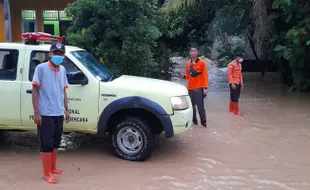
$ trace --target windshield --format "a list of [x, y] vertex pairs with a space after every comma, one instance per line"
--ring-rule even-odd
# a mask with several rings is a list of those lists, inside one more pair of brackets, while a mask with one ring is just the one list
[[91, 54], [89, 52], [85, 51], [73, 51], [72, 54], [76, 59], [82, 63], [82, 65], [86, 67], [98, 80], [103, 81], [108, 81], [113, 77], [113, 73], [102, 63]]

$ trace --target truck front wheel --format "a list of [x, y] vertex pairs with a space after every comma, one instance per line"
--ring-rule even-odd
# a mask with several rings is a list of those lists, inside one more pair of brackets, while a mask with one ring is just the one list
[[147, 122], [135, 117], [126, 117], [117, 122], [112, 135], [112, 143], [115, 154], [119, 157], [126, 160], [133, 161], [143, 161], [150, 157], [152, 153], [153, 149], [153, 138], [152, 131], [150, 127]]

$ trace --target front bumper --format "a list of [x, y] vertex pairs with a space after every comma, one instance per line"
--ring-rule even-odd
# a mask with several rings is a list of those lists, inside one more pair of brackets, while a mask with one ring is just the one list
[[190, 129], [191, 128], [193, 123], [192, 124], [193, 110], [191, 106], [188, 109], [184, 110], [182, 110], [174, 111], [174, 114], [170, 116], [171, 121], [173, 126], [174, 135], [178, 135], [183, 133]]

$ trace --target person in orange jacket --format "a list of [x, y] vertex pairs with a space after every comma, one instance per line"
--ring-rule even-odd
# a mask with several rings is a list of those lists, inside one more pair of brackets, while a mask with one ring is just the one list
[[239, 55], [237, 55], [235, 59], [235, 60], [228, 64], [228, 78], [230, 89], [230, 97], [229, 110], [230, 112], [240, 116], [244, 116], [240, 113], [239, 108], [239, 100], [241, 92], [241, 90], [243, 87], [242, 65], [243, 59], [240, 55]]
[[186, 71], [185, 74], [180, 73], [180, 77], [186, 80], [188, 80], [188, 84], [189, 96], [190, 96], [193, 108], [193, 120], [192, 120], [195, 125], [199, 124], [198, 123], [196, 115], [196, 110], [195, 105], [197, 105], [201, 121], [201, 125], [205, 127], [207, 127], [206, 115], [204, 107], [204, 98], [205, 98], [207, 94], [208, 84], [208, 79], [207, 64], [202, 60], [198, 58], [198, 47], [194, 46], [193, 45], [190, 49], [190, 54], [191, 60], [187, 63], [186, 67]]

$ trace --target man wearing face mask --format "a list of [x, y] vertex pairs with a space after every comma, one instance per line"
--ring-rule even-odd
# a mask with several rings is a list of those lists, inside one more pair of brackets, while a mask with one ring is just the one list
[[229, 110], [230, 112], [236, 114], [234, 115], [242, 116], [242, 115], [239, 110], [239, 101], [241, 90], [242, 87], [243, 89], [243, 84], [242, 67], [241, 63], [243, 62], [243, 58], [240, 57], [240, 55], [237, 55], [235, 59], [235, 60], [228, 64], [228, 78], [230, 89], [230, 97]]
[[65, 68], [60, 64], [63, 62], [65, 53], [65, 46], [61, 43], [52, 43], [50, 50], [50, 62], [39, 64], [35, 70], [32, 83], [33, 85], [32, 100], [35, 119], [37, 126], [40, 142], [40, 153], [43, 169], [43, 179], [50, 183], [56, 183], [59, 181], [51, 174], [63, 174], [63, 172], [56, 168], [56, 161], [58, 150], [60, 146], [61, 138], [63, 132], [64, 114], [67, 122], [70, 120], [70, 116], [68, 108], [66, 90], [68, 87], [68, 83]]

